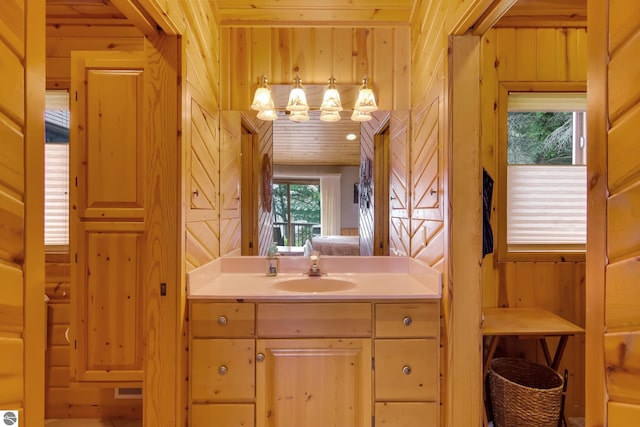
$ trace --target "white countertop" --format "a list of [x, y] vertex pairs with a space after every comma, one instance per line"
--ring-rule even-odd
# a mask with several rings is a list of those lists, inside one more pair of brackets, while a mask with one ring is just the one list
[[[187, 274], [188, 294], [189, 299], [274, 300], [342, 300], [399, 299], [432, 299], [441, 297], [441, 273], [421, 262], [407, 257], [335, 257], [327, 256], [320, 259], [320, 269], [324, 274], [320, 277], [309, 277], [305, 274], [310, 264], [308, 257], [281, 257], [280, 262], [280, 271], [277, 276], [266, 276], [267, 260], [263, 257], [225, 257], [217, 259]], [[303, 285], [292, 290], [285, 282], [303, 279]], [[345, 289], [340, 288], [343, 283], [347, 285]]]

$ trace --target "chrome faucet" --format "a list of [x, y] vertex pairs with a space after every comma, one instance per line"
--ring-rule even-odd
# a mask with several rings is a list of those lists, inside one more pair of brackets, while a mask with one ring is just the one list
[[319, 253], [316, 251], [312, 252], [312, 253], [309, 258], [311, 263], [310, 268], [307, 274], [310, 276], [321, 276], [322, 274], [319, 267], [319, 260], [320, 262]]

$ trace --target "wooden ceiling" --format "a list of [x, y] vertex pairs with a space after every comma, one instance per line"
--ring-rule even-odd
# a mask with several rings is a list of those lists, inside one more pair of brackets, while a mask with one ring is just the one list
[[414, 5], [415, 0], [326, 0], [313, 2], [301, 0], [214, 0], [218, 7], [222, 25], [235, 25], [240, 26], [249, 25], [267, 26], [330, 25], [334, 26], [357, 25], [364, 23], [371, 25], [408, 25]]

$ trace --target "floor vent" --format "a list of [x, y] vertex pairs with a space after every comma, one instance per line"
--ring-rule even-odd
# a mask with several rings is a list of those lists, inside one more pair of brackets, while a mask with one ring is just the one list
[[114, 399], [142, 399], [142, 388], [116, 388], [114, 391]]

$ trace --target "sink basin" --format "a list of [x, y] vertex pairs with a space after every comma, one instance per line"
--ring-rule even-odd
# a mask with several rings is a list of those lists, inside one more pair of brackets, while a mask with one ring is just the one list
[[306, 277], [304, 278], [283, 280], [278, 282], [273, 287], [280, 290], [295, 292], [332, 292], [352, 289], [356, 287], [356, 283], [346, 280], [323, 277]]

